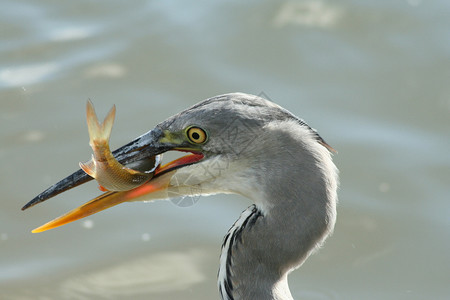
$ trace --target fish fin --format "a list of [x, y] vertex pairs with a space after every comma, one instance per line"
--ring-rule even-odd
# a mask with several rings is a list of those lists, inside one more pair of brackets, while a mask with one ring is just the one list
[[86, 108], [86, 112], [87, 122], [90, 140], [90, 144], [94, 146], [93, 141], [100, 138], [100, 136], [101, 126], [99, 122], [92, 103], [89, 99], [87, 102]]
[[102, 124], [102, 136], [104, 139], [109, 141], [109, 140], [114, 122], [115, 118], [116, 108], [114, 104], [106, 116]]
[[98, 185], [99, 190], [103, 192], [108, 192], [109, 190], [104, 187], [100, 185]]
[[85, 163], [80, 162], [79, 165], [82, 170], [87, 174], [92, 177], [95, 178], [96, 174], [96, 169], [95, 164], [93, 156], [92, 159], [89, 161]]
[[87, 122], [90, 139], [90, 144], [94, 146], [94, 140], [100, 140], [109, 141], [110, 136], [112, 129], [115, 117], [115, 105], [111, 108], [104, 120], [103, 123], [100, 123], [97, 116], [95, 112], [94, 106], [90, 100], [87, 101], [86, 110]]

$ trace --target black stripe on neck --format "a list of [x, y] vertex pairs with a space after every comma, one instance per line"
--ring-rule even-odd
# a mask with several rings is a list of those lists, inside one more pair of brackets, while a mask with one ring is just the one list
[[[232, 257], [232, 251], [233, 247], [238, 247], [241, 242], [243, 230], [248, 230], [255, 224], [259, 217], [263, 216], [262, 212], [254, 205], [252, 205], [245, 211], [251, 210], [250, 214], [243, 220], [240, 218], [235, 222], [228, 232], [224, 239], [222, 246], [222, 254], [225, 250], [227, 252], [226, 263], [226, 277], [223, 279], [225, 291], [224, 292], [221, 284], [219, 289], [222, 299], [234, 300], [233, 293], [233, 285], [231, 279]], [[228, 249], [224, 249], [227, 245], [228, 242]]]

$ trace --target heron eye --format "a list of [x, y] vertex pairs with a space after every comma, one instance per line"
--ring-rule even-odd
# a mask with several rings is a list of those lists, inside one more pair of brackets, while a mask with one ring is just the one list
[[207, 140], [207, 133], [202, 129], [198, 127], [189, 127], [187, 131], [187, 135], [189, 139], [192, 143], [198, 144], [202, 144], [206, 142]]

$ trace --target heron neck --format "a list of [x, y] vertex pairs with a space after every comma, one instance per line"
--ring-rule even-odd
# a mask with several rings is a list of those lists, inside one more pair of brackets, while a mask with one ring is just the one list
[[[254, 188], [263, 190], [261, 199], [253, 199], [256, 203], [244, 211], [225, 237], [222, 249], [219, 277], [219, 288], [223, 299], [239, 299], [284, 300], [293, 299], [288, 287], [287, 276], [292, 270], [300, 266], [315, 249], [320, 246], [333, 229], [336, 217], [336, 198], [337, 176], [335, 167], [328, 152], [319, 145], [313, 145], [313, 149], [297, 147], [301, 150], [292, 157], [292, 153], [280, 153], [281, 158], [261, 159], [264, 163], [261, 167], [265, 172], [252, 170], [253, 174], [265, 174], [255, 179], [258, 184]], [[296, 154], [302, 159], [296, 159]]]
[[261, 253], [265, 251], [261, 244], [255, 247], [254, 238], [250, 233], [256, 224], [262, 224], [264, 217], [261, 211], [254, 204], [241, 213], [240, 217], [230, 229], [224, 239], [220, 261], [219, 278], [219, 290], [223, 300], [248, 299], [256, 299], [267, 300], [271, 299], [286, 300], [293, 299], [290, 293], [287, 281], [287, 274], [281, 275], [272, 269], [272, 267], [259, 260], [261, 257]]

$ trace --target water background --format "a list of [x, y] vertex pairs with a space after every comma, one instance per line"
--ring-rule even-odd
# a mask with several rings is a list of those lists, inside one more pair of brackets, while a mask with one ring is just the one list
[[1, 0], [0, 27], [0, 299], [218, 299], [216, 280], [221, 242], [225, 232], [251, 202], [239, 196], [223, 195], [203, 197], [193, 206], [181, 208], [168, 201], [124, 204], [64, 227], [39, 234], [31, 234], [30, 230], [99, 195], [95, 182], [72, 190], [24, 212], [19, 209], [38, 193], [78, 168], [77, 163], [90, 157], [84, 111], [86, 100], [90, 97], [102, 117], [114, 103], [118, 111], [111, 143], [115, 149], [150, 129], [162, 120], [203, 99], [219, 94], [237, 91], [264, 95], [308, 121], [339, 153], [333, 157], [341, 172], [339, 214], [335, 232], [323, 248], [288, 278], [294, 299], [450, 299], [450, 2], [446, 0], [352, 1], [249, 1], [243, 4], [237, 1], [17, 1]]

